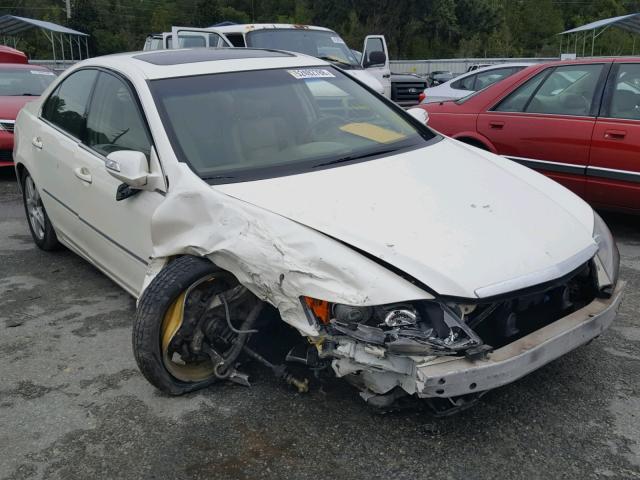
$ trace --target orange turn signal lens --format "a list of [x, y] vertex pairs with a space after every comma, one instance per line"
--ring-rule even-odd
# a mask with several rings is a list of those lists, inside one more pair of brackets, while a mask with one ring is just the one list
[[324, 324], [328, 324], [330, 317], [330, 306], [329, 302], [305, 296], [303, 298], [305, 303], [314, 314], [319, 321]]

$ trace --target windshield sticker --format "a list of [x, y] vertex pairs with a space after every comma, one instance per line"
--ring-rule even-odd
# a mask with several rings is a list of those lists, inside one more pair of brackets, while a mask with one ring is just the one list
[[324, 69], [299, 69], [295, 70], [287, 70], [288, 73], [297, 79], [303, 79], [326, 78], [333, 78], [336, 76], [328, 70]]
[[32, 74], [39, 75], [56, 76], [55, 75], [53, 72], [47, 71], [34, 70], [30, 70], [31, 75]]
[[369, 123], [351, 123], [339, 127], [342, 131], [380, 143], [386, 144], [387, 143], [392, 143], [406, 138], [406, 135]]
[[332, 43], [343, 44], [345, 43], [344, 40], [337, 36], [332, 36], [331, 39], [334, 42]]

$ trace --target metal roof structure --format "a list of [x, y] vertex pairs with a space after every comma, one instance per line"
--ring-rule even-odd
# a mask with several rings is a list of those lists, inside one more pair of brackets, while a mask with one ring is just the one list
[[635, 33], [640, 33], [640, 13], [636, 13], [604, 19], [589, 23], [560, 33], [561, 35], [587, 31], [613, 26]]
[[[559, 35], [566, 35], [575, 34], [575, 52], [577, 55], [578, 45], [578, 38], [580, 34], [584, 34], [582, 39], [583, 47], [583, 55], [584, 57], [587, 37], [591, 31], [591, 57], [594, 53], [595, 39], [610, 27], [614, 26], [632, 33], [640, 34], [640, 13], [634, 13], [605, 19], [596, 21], [559, 33]], [[562, 36], [561, 38], [561, 54], [562, 52]], [[570, 38], [567, 43], [570, 44]], [[635, 39], [634, 41], [634, 50], [635, 48]]]
[[[0, 35], [4, 44], [7, 45], [7, 40], [11, 38], [14, 48], [16, 48], [19, 40], [19, 35], [24, 32], [35, 28], [39, 29], [51, 44], [54, 62], [60, 61], [64, 62], [68, 59], [64, 57], [70, 52], [69, 60], [82, 59], [83, 55], [83, 51], [82, 44], [84, 44], [85, 58], [89, 58], [88, 44], [87, 39], [89, 35], [85, 33], [60, 25], [47, 21], [11, 15], [0, 16]], [[62, 54], [58, 57], [56, 53]]]

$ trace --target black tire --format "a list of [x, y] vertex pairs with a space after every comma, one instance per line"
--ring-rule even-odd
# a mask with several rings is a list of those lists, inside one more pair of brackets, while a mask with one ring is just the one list
[[[52, 224], [41, 201], [40, 194], [35, 183], [26, 169], [20, 180], [21, 182], [23, 202], [25, 213], [33, 241], [41, 249], [45, 251], [51, 251], [59, 249], [61, 245], [58, 240]], [[39, 208], [41, 209], [41, 221], [45, 224], [40, 227], [35, 226], [29, 210], [28, 201], [33, 201], [33, 199], [28, 199], [29, 195], [28, 189], [33, 187], [38, 197]]]
[[167, 265], [153, 280], [145, 290], [139, 300], [132, 335], [132, 342], [135, 359], [141, 372], [150, 383], [160, 390], [171, 395], [179, 395], [204, 388], [214, 383], [217, 379], [214, 375], [204, 380], [196, 382], [185, 382], [174, 377], [164, 365], [161, 344], [161, 327], [167, 311], [180, 295], [196, 282], [212, 274], [220, 271], [213, 263], [203, 257], [184, 256], [178, 258]]

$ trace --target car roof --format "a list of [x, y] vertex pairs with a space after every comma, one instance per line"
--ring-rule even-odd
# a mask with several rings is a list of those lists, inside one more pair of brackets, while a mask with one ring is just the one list
[[292, 24], [272, 23], [258, 23], [254, 24], [239, 24], [222, 26], [218, 27], [212, 26], [210, 28], [217, 30], [223, 33], [247, 33], [254, 30], [269, 29], [284, 29], [307, 30], [312, 30], [333, 32], [334, 31], [324, 27], [309, 25]]
[[276, 68], [289, 68], [319, 66], [330, 66], [330, 64], [317, 58], [293, 52], [285, 52], [277, 50], [242, 48], [193, 48], [191, 49], [179, 49], [133, 52], [96, 57], [80, 62], [74, 66], [73, 70], [89, 66], [109, 68], [119, 71], [129, 76], [137, 76], [148, 80], [230, 72], [257, 70]]

